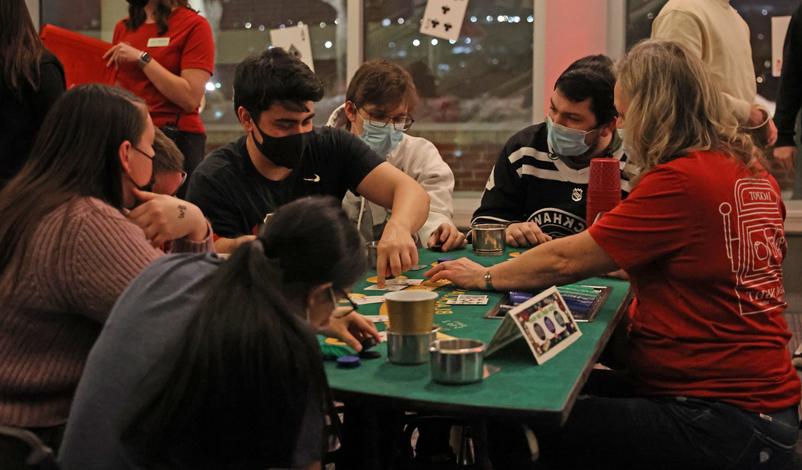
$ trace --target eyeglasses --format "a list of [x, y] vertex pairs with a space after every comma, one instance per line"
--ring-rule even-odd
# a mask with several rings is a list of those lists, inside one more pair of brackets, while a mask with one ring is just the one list
[[333, 288], [329, 287], [329, 291], [333, 304], [335, 307], [334, 313], [332, 315], [333, 318], [342, 318], [358, 310], [358, 306], [345, 292], [340, 290], [339, 293], [341, 294], [342, 300], [346, 300], [351, 306], [351, 310], [344, 312], [337, 313], [338, 310], [335, 308], [340, 305], [340, 301], [337, 297]]
[[153, 161], [156, 155], [155, 156], [155, 152], [153, 155], [150, 155], [138, 148], [137, 146], [133, 145], [132, 144], [133, 149], [140, 153], [152, 161]]
[[412, 116], [406, 114], [390, 118], [378, 116], [372, 116], [365, 111], [365, 115], [361, 115], [364, 119], [373, 125], [380, 128], [385, 128], [388, 124], [392, 123], [392, 125], [395, 130], [404, 132], [410, 129], [413, 123], [415, 122]]

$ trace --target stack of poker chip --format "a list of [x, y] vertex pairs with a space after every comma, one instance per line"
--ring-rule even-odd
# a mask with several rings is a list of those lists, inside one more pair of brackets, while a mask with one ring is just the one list
[[588, 226], [592, 225], [600, 215], [614, 208], [621, 200], [620, 178], [619, 161], [614, 158], [605, 158], [595, 158], [591, 160], [587, 199], [586, 200], [586, 218]]

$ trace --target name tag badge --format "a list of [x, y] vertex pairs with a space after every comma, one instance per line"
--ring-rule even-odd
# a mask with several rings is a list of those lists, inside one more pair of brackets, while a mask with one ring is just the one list
[[158, 38], [150, 38], [147, 43], [147, 47], [165, 47], [169, 45], [170, 39], [169, 37], [162, 37]]

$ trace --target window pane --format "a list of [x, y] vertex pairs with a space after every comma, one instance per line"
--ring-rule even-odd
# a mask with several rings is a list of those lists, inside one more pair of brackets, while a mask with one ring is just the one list
[[400, 64], [411, 71], [421, 100], [414, 114], [416, 121], [409, 133], [427, 138], [435, 143], [456, 174], [456, 190], [481, 190], [502, 145], [514, 132], [531, 123], [532, 109], [533, 0], [491, 0], [470, 2], [459, 39], [455, 43], [418, 33], [426, 2], [417, 0], [365, 0], [365, 59], [384, 58]]
[[317, 106], [315, 124], [322, 125], [345, 89], [346, 18], [345, 0], [272, 0], [268, 2], [260, 0], [205, 0], [205, 16], [209, 19], [216, 36], [217, 54], [215, 75], [212, 79], [214, 91], [207, 91], [207, 105], [202, 115], [209, 129], [215, 129], [215, 124], [237, 125], [237, 119], [233, 107], [233, 83], [235, 66], [243, 59], [252, 54], [258, 53], [270, 44], [269, 30], [297, 25], [300, 21], [308, 25], [315, 71], [324, 83], [326, 92], [324, 99]]
[[365, 59], [384, 58], [403, 64], [413, 74], [423, 102], [416, 119], [426, 122], [495, 122], [502, 121], [527, 122], [531, 119], [532, 55], [533, 22], [531, 1], [493, 1], [471, 2], [458, 40], [454, 42], [420, 34], [419, 29], [425, 2], [406, 0], [383, 1], [367, 0], [365, 4], [366, 32]]

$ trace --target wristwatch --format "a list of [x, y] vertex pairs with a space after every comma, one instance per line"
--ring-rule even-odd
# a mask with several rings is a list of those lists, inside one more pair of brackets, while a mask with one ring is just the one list
[[483, 278], [485, 283], [485, 290], [486, 290], [490, 291], [495, 290], [492, 283], [492, 279], [491, 274], [489, 270], [487, 270], [484, 274]]
[[144, 51], [140, 54], [139, 59], [139, 67], [143, 67], [149, 63], [152, 59], [152, 56], [146, 51]]

